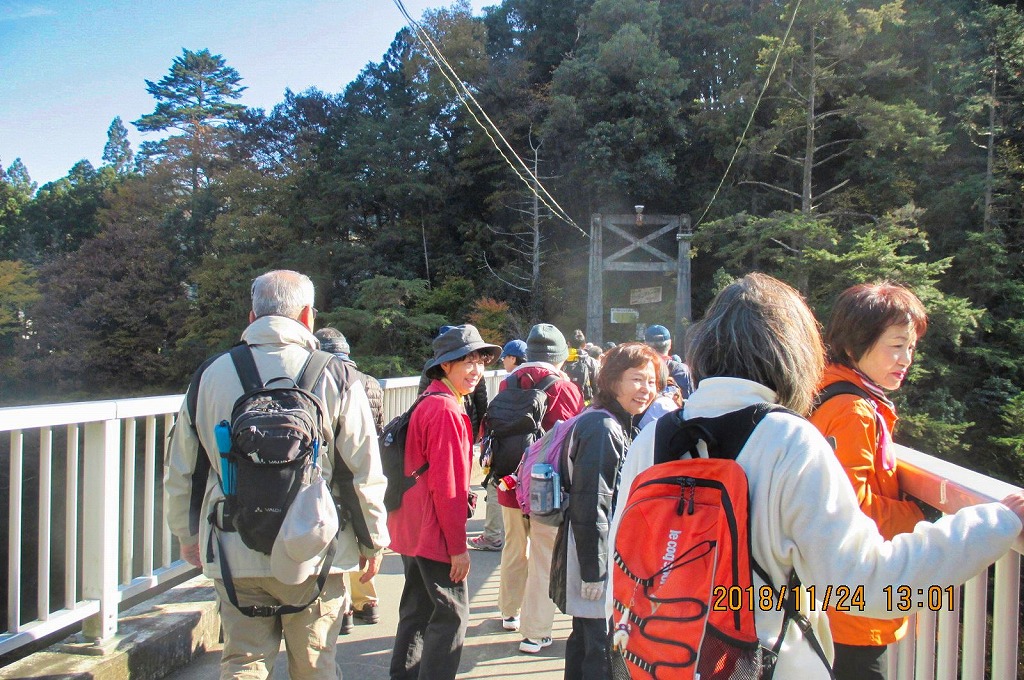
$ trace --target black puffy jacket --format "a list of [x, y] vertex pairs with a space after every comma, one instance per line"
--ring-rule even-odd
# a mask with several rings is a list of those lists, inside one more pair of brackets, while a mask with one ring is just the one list
[[585, 412], [576, 422], [569, 457], [573, 464], [569, 486], [569, 500], [565, 518], [559, 529], [553, 551], [549, 595], [562, 612], [566, 612], [567, 552], [569, 543], [566, 531], [573, 531], [580, 568], [580, 578], [587, 582], [597, 582], [608, 579], [608, 537], [621, 466], [635, 432], [630, 415], [616, 402], [607, 407], [608, 413], [596, 410]]
[[384, 398], [383, 389], [377, 379], [358, 370], [355, 363], [348, 355], [335, 353], [336, 357], [349, 366], [350, 370], [355, 374], [363, 385], [371, 410], [376, 431], [379, 436], [384, 426]]

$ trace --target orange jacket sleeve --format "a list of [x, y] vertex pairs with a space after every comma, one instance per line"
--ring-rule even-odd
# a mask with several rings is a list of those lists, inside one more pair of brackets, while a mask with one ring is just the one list
[[877, 448], [878, 428], [875, 411], [870, 403], [854, 395], [840, 395], [828, 400], [812, 415], [811, 421], [833, 445], [838, 459], [844, 468], [856, 494], [862, 511], [874, 520], [884, 538], [889, 539], [900, 533], [910, 533], [916, 524], [924, 519], [923, 513], [914, 502], [901, 499], [896, 470], [884, 470]]

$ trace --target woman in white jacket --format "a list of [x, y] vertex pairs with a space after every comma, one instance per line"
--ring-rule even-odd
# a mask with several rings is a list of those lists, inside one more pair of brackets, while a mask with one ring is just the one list
[[[885, 587], [909, 586], [913, 591], [964, 583], [1007, 551], [1021, 531], [1024, 514], [1024, 492], [1017, 492], [999, 502], [969, 507], [933, 523], [920, 522], [914, 531], [885, 542], [873, 521], [861, 512], [849, 481], [823, 436], [808, 421], [786, 413], [769, 413], [753, 432], [736, 459], [749, 479], [752, 558], [766, 570], [777, 592], [795, 570], [804, 587], [800, 609], [831, 662], [833, 646], [822, 595], [842, 584], [864, 596], [863, 615], [878, 618], [895, 615]], [[775, 279], [755, 272], [730, 285], [715, 298], [704, 318], [690, 329], [687, 357], [697, 388], [684, 405], [685, 418], [720, 416], [764, 401], [806, 415], [824, 366], [822, 342], [813, 316], [795, 289]], [[796, 625], [789, 625], [778, 658], [775, 680], [829, 678], [824, 665]], [[614, 538], [633, 479], [653, 463], [655, 427], [643, 429], [628, 451], [622, 470], [609, 545], [614, 546]], [[782, 628], [783, 612], [755, 609], [755, 623], [761, 644], [773, 648]], [[765, 583], [754, 574], [755, 593]], [[817, 600], [813, 605], [806, 589], [813, 587]]]

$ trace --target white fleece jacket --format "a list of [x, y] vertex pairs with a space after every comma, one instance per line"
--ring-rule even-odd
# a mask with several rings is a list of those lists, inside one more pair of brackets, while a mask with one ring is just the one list
[[[997, 502], [970, 507], [932, 523], [920, 522], [913, 532], [885, 542], [873, 521], [860, 511], [850, 483], [825, 439], [811, 423], [784, 413], [770, 413], [757, 427], [736, 459], [749, 479], [752, 557], [769, 573], [776, 589], [785, 584], [794, 568], [805, 587], [813, 585], [818, 601], [812, 608], [805, 591], [801, 606], [830, 661], [833, 653], [833, 642], [821, 600], [828, 586], [844, 585], [863, 590], [865, 605], [863, 615], [879, 618], [895, 615], [888, 610], [884, 587], [906, 585], [914, 590], [963, 584], [1009, 550], [1021, 530], [1021, 522], [1009, 508]], [[778, 403], [774, 391], [751, 381], [733, 378], [705, 378], [683, 406], [686, 418], [719, 416], [760, 402]], [[797, 627], [791, 624], [778, 659], [776, 680], [810, 680], [828, 677], [823, 665]], [[645, 428], [634, 441], [623, 464], [609, 546], [613, 544], [631, 484], [638, 474], [652, 465], [655, 428]], [[773, 647], [781, 629], [782, 613], [755, 609], [755, 621], [759, 637], [766, 646]], [[754, 574], [755, 591], [764, 583]]]

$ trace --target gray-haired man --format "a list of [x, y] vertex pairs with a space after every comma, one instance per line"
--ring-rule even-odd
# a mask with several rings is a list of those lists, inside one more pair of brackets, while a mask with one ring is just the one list
[[[225, 496], [219, 480], [223, 477], [215, 429], [220, 421], [232, 421], [232, 408], [244, 391], [230, 355], [226, 353], [208, 359], [193, 378], [194, 405], [186, 398], [173, 429], [165, 469], [165, 496], [169, 526], [181, 544], [182, 557], [214, 580], [220, 600], [224, 639], [220, 677], [269, 677], [283, 636], [287, 648], [290, 678], [334, 680], [340, 675], [334, 655], [341, 615], [348, 603], [343, 572], [365, 565], [367, 579], [378, 571], [383, 550], [389, 542], [383, 498], [386, 485], [381, 466], [374, 426], [363, 386], [341, 362], [332, 360], [313, 390], [325, 409], [320, 439], [326, 443], [318, 457], [321, 470], [346, 521], [341, 523], [334, 560], [317, 600], [294, 614], [251, 618], [231, 603], [219, 563], [223, 556], [230, 565], [235, 598], [242, 606], [268, 608], [284, 605], [304, 606], [316, 592], [316, 573], [294, 585], [277, 580], [271, 556], [248, 547], [236, 532], [218, 531], [214, 542], [209, 541], [211, 526], [207, 519]], [[252, 309], [242, 339], [249, 347], [261, 382], [284, 376], [297, 378], [318, 344], [312, 333], [315, 316], [313, 284], [308, 277], [293, 271], [279, 270], [260, 275], [252, 285]]]

